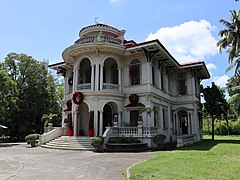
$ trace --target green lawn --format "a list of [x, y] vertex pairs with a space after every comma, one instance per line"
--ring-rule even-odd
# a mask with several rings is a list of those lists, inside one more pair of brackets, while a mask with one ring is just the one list
[[210, 140], [210, 136], [205, 136], [203, 141], [190, 146], [184, 147], [177, 150], [171, 151], [163, 151], [153, 152], [160, 155], [156, 157], [147, 161], [141, 163], [135, 166], [130, 169], [131, 180], [154, 179], [178, 179], [240, 179], [240, 136], [215, 136], [215, 141]]

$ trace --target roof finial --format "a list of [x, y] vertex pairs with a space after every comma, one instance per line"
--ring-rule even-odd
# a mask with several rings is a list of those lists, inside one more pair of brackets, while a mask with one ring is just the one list
[[100, 18], [98, 17], [93, 18], [95, 19], [95, 24], [98, 24], [97, 20]]

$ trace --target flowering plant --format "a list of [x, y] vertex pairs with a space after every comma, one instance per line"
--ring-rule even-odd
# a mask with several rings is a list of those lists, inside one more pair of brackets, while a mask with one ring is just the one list
[[146, 112], [149, 114], [153, 111], [153, 108], [149, 105], [145, 107], [144, 107], [139, 110], [139, 113]]

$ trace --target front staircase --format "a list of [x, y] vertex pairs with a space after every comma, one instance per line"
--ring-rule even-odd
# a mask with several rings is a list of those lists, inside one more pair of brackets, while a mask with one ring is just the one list
[[81, 136], [61, 136], [45, 144], [41, 145], [41, 147], [54, 149], [71, 150], [91, 151], [94, 149], [91, 144], [91, 137]]

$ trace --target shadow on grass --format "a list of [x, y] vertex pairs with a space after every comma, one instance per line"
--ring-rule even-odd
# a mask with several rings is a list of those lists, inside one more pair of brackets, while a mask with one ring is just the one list
[[209, 150], [215, 146], [219, 144], [240, 144], [240, 140], [214, 140], [208, 139], [204, 139], [201, 141], [188, 146], [178, 148], [177, 150], [198, 150], [205, 151]]

